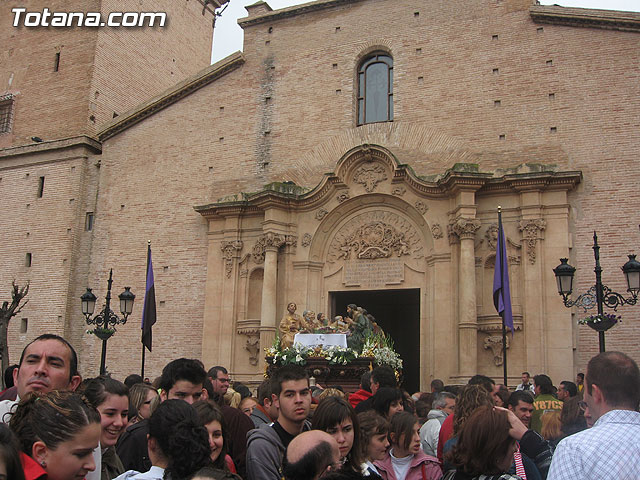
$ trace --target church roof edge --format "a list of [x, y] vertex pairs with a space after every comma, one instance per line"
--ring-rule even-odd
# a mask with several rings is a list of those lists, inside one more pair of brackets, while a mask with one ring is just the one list
[[[345, 4], [361, 2], [363, 0], [317, 0], [302, 4], [288, 7], [273, 11], [261, 12], [254, 16], [240, 18], [237, 23], [243, 28], [267, 22], [281, 19], [320, 10], [339, 6]], [[251, 7], [265, 2], [256, 2], [258, 3], [250, 6]]]
[[221, 77], [240, 67], [245, 61], [244, 57], [241, 52], [235, 52], [227, 57], [205, 68], [134, 108], [122, 114], [107, 124], [98, 132], [97, 137], [101, 142], [114, 136], [146, 118], [172, 104]]
[[529, 10], [532, 20], [537, 23], [541, 23], [579, 27], [607, 29], [621, 31], [640, 32], [640, 12], [578, 8], [571, 7], [534, 5]]

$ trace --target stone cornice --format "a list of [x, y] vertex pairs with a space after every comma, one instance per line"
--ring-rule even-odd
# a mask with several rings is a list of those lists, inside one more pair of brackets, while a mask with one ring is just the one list
[[241, 52], [237, 52], [204, 69], [135, 108], [121, 115], [105, 126], [98, 134], [98, 140], [105, 141], [155, 113], [187, 96], [193, 92], [211, 83], [243, 65], [245, 61]]
[[335, 173], [327, 173], [319, 184], [311, 190], [291, 183], [273, 183], [266, 185], [262, 191], [228, 196], [214, 203], [193, 208], [206, 218], [237, 215], [243, 213], [258, 213], [269, 208], [276, 208], [286, 210], [308, 211], [322, 207], [332, 201], [337, 192], [343, 192], [349, 187], [344, 183], [347, 175], [355, 169], [356, 162], [367, 162], [374, 158], [379, 161], [386, 162], [393, 172], [391, 183], [412, 188], [421, 198], [441, 198], [452, 195], [462, 190], [477, 191], [478, 195], [500, 192], [519, 192], [533, 190], [571, 190], [583, 179], [580, 171], [556, 172], [547, 166], [536, 164], [528, 164], [496, 172], [480, 172], [477, 164], [457, 164], [442, 175], [430, 180], [419, 178], [408, 165], [398, 164], [396, 159], [382, 147], [374, 145], [362, 145], [351, 150], [338, 163]]
[[7, 158], [25, 155], [31, 155], [81, 147], [86, 148], [89, 153], [96, 154], [100, 154], [102, 150], [102, 145], [94, 139], [88, 136], [80, 135], [81, 136], [70, 137], [62, 139], [11, 147], [0, 150], [0, 160]]
[[551, 24], [578, 27], [596, 28], [623, 31], [640, 32], [640, 13], [634, 12], [563, 7], [554, 5], [554, 6], [533, 5], [529, 10], [532, 20], [537, 23]]
[[544, 171], [546, 172], [506, 174], [500, 177], [490, 178], [480, 190], [478, 195], [500, 191], [518, 191], [518, 192], [530, 190], [554, 190], [558, 189], [573, 190], [582, 179], [582, 172], [578, 171], [568, 171], [562, 172]]
[[[355, 3], [363, 0], [319, 0], [300, 5], [289, 7], [252, 16], [245, 17], [238, 20], [238, 24], [243, 28], [260, 24], [279, 20], [299, 15], [339, 6], [346, 4]], [[265, 3], [259, 2], [249, 7]]]

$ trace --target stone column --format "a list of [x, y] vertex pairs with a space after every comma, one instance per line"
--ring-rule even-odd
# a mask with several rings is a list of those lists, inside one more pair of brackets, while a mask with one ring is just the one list
[[277, 326], [277, 316], [276, 307], [278, 250], [284, 244], [285, 240], [284, 236], [270, 232], [265, 234], [260, 239], [258, 243], [264, 245], [264, 270], [261, 306], [260, 341], [261, 352], [262, 350], [271, 346], [275, 337], [275, 333]]
[[453, 232], [459, 237], [460, 243], [458, 286], [459, 346], [459, 375], [464, 376], [471, 376], [477, 373], [477, 332], [478, 328], [477, 319], [476, 285], [475, 276], [475, 253], [474, 240], [476, 231], [480, 228], [480, 221], [475, 219], [459, 218], [454, 221], [452, 228]]

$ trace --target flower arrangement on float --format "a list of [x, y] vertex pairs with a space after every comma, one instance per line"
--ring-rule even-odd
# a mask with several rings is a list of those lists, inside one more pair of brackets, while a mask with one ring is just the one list
[[396, 370], [401, 370], [403, 363], [398, 353], [395, 352], [392, 339], [382, 334], [371, 334], [366, 340], [361, 353], [351, 348], [338, 346], [322, 346], [310, 347], [297, 343], [283, 350], [280, 345], [280, 339], [277, 334], [271, 347], [265, 349], [266, 363], [278, 366], [287, 365], [306, 365], [309, 358], [326, 359], [330, 365], [347, 365], [352, 361], [361, 357], [373, 358], [376, 365], [387, 365]]
[[374, 334], [365, 338], [365, 342], [362, 351], [361, 356], [372, 357], [377, 365], [386, 365], [397, 371], [402, 370], [403, 366], [403, 362], [398, 353], [395, 351], [393, 341], [390, 337], [383, 334]]

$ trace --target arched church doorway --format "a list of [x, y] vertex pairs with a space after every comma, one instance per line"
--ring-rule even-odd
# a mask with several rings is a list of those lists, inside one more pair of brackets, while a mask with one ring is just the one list
[[396, 289], [389, 290], [341, 291], [329, 292], [332, 317], [339, 315], [346, 315], [346, 306], [352, 303], [362, 307], [375, 317], [377, 323], [394, 341], [395, 349], [400, 355], [403, 360], [403, 367], [404, 377], [403, 386], [410, 394], [419, 390], [420, 382], [420, 321], [420, 289]]

